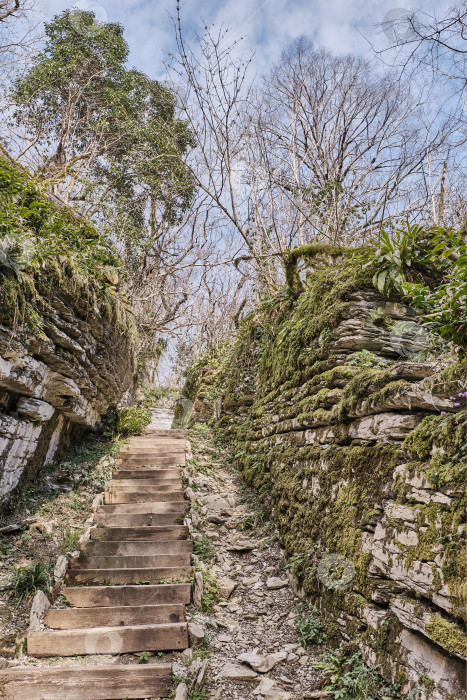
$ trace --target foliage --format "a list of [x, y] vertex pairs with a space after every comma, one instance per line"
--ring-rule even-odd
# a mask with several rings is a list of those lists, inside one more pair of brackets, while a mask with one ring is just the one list
[[78, 206], [95, 209], [96, 201], [101, 223], [108, 222], [113, 230], [130, 248], [147, 234], [144, 225], [147, 209], [151, 210], [150, 216], [173, 222], [191, 199], [193, 192], [192, 177], [181, 157], [192, 142], [191, 135], [184, 122], [175, 118], [175, 97], [169, 90], [140, 71], [126, 67], [129, 50], [119, 23], [97, 23], [94, 13], [76, 8], [62, 12], [45, 25], [46, 44], [34, 60], [28, 71], [17, 80], [14, 96], [16, 108], [13, 120], [34, 135], [37, 147], [44, 159], [38, 171], [51, 183], [62, 184], [65, 191], [70, 191]]
[[145, 406], [130, 406], [118, 411], [113, 411], [107, 417], [107, 422], [105, 434], [109, 436], [117, 436], [126, 437], [132, 435], [142, 434], [144, 430], [150, 423], [152, 419], [152, 415], [150, 409]]
[[201, 609], [202, 607], [202, 612], [208, 612], [212, 610], [217, 599], [219, 591], [219, 585], [216, 577], [208, 571], [202, 570], [203, 580], [203, 591]]
[[115, 332], [133, 332], [134, 323], [124, 296], [115, 289], [121, 275], [121, 261], [115, 253], [110, 240], [97, 232], [93, 226], [67, 208], [59, 209], [47, 196], [44, 184], [35, 179], [19, 166], [0, 157], [0, 323], [9, 327], [27, 325], [38, 334], [42, 334], [43, 312], [48, 310], [50, 294], [54, 292], [65, 297], [75, 306], [82, 303], [93, 309], [98, 308], [103, 318], [112, 321]]
[[327, 676], [327, 680], [323, 690], [330, 693], [335, 700], [394, 700], [402, 697], [399, 685], [388, 686], [379, 674], [375, 666], [367, 667], [359, 650], [348, 656], [345, 649], [341, 648], [335, 651], [326, 653], [320, 657], [320, 661], [314, 663], [315, 668], [323, 670]]
[[215, 550], [210, 541], [206, 536], [201, 540], [193, 540], [193, 552], [200, 560], [205, 562], [209, 562], [216, 559], [216, 554]]
[[48, 594], [51, 583], [51, 573], [53, 566], [52, 562], [37, 561], [34, 564], [22, 566], [15, 566], [12, 578], [4, 589], [10, 592], [11, 597], [16, 598], [19, 606], [23, 599], [41, 590]]
[[63, 554], [77, 550], [80, 538], [84, 531], [82, 528], [68, 528], [64, 531], [61, 546], [61, 550]]
[[73, 268], [102, 283], [109, 282], [108, 276], [111, 268], [120, 268], [121, 262], [113, 250], [111, 240], [98, 233], [93, 226], [70, 210], [57, 208], [47, 196], [44, 184], [39, 180], [34, 178], [18, 165], [0, 157], [0, 240], [9, 240], [14, 257], [19, 258], [20, 268], [40, 270], [45, 268], [48, 262], [64, 257]]
[[365, 265], [376, 270], [373, 277], [373, 283], [380, 292], [387, 296], [395, 292], [404, 295], [412, 305], [421, 311], [430, 327], [440, 333], [442, 337], [463, 346], [467, 345], [467, 249], [464, 231], [453, 231], [440, 228], [424, 229], [420, 226], [408, 226], [405, 230], [394, 228], [391, 232], [382, 231], [372, 245], [366, 246], [358, 252], [357, 257], [362, 260], [370, 257], [370, 261]]
[[297, 632], [302, 645], [305, 648], [311, 644], [320, 644], [326, 641], [327, 635], [324, 623], [322, 621], [317, 610], [312, 606], [308, 606], [308, 610], [303, 611], [297, 622]]

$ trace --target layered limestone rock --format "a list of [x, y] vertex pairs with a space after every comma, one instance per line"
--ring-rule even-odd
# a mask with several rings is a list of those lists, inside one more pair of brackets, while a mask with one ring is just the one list
[[[386, 679], [401, 683], [405, 692], [418, 688], [421, 700], [442, 700], [465, 697], [465, 667], [467, 640], [463, 625], [467, 595], [465, 580], [465, 510], [464, 503], [466, 418], [462, 399], [452, 400], [466, 389], [466, 374], [449, 373], [450, 360], [424, 362], [419, 355], [430, 347], [431, 340], [414, 311], [400, 302], [389, 301], [370, 288], [348, 291], [328, 327], [317, 325], [319, 336], [306, 339], [305, 302], [271, 332], [258, 374], [251, 373], [251, 360], [242, 359], [247, 369], [232, 376], [231, 368], [242, 364], [233, 354], [219, 374], [203, 370], [208, 379], [194, 398], [199, 417], [216, 416], [220, 430], [231, 441], [238, 466], [263, 499], [277, 525], [290, 562], [291, 576], [297, 592], [312, 599], [328, 621], [333, 619], [346, 639], [358, 642], [368, 663], [377, 664]], [[251, 330], [250, 358], [258, 355], [257, 331]], [[214, 402], [208, 398], [224, 387], [224, 396]], [[284, 358], [291, 367], [283, 370]], [[301, 339], [295, 328], [303, 328]]]
[[96, 300], [93, 306], [55, 291], [41, 308], [42, 322], [40, 331], [36, 333], [25, 328], [17, 329], [0, 326], [0, 501], [8, 498], [15, 489], [29, 478], [43, 465], [52, 461], [61, 447], [69, 444], [72, 434], [95, 428], [108, 408], [116, 405], [124, 392], [132, 388], [135, 370], [134, 350], [128, 329], [118, 326], [104, 315]]

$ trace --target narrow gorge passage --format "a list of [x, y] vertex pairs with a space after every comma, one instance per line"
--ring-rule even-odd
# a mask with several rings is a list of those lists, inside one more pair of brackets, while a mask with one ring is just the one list
[[[170, 430], [171, 414], [157, 412], [143, 436], [131, 438], [116, 459], [116, 466], [94, 518], [96, 526], [90, 529], [90, 540], [83, 545], [80, 555], [70, 560], [61, 597], [53, 609], [45, 611], [44, 630], [28, 633], [26, 665], [0, 671], [0, 696], [6, 700], [38, 700], [60, 698], [68, 700], [113, 700], [129, 698], [168, 697], [172, 683], [171, 664], [135, 664], [130, 654], [179, 650], [188, 648], [188, 637], [184, 606], [190, 602], [191, 554], [192, 545], [187, 528], [182, 522], [186, 508], [182, 484], [181, 469], [185, 461], [186, 431]], [[100, 655], [106, 655], [113, 665], [100, 663]]]

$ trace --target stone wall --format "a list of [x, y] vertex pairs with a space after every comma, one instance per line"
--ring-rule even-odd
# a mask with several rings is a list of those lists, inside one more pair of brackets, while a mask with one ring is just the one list
[[135, 367], [134, 351], [129, 331], [107, 314], [95, 296], [92, 305], [88, 299], [52, 290], [46, 304], [37, 298], [36, 303], [41, 315], [40, 330], [35, 332], [24, 328], [13, 328], [0, 325], [0, 500], [6, 500], [15, 489], [32, 477], [42, 465], [50, 463], [64, 447], [68, 446], [73, 436], [95, 427], [110, 406], [115, 406], [126, 391], [133, 390]]
[[[204, 370], [210, 381], [197, 387], [195, 402], [198, 417], [215, 416], [219, 432], [230, 441], [237, 464], [273, 516], [289, 560], [290, 574], [297, 592], [310, 598], [340, 635], [359, 644], [368, 663], [377, 664], [386, 679], [401, 683], [405, 693], [417, 687], [422, 700], [464, 698], [467, 639], [462, 622], [466, 615], [465, 546], [466, 400], [458, 395], [466, 390], [466, 366], [445, 358], [423, 362], [413, 354], [429, 349], [431, 342], [414, 311], [401, 302], [386, 299], [368, 287], [361, 291], [350, 284], [330, 300], [318, 289], [268, 327], [263, 314], [260, 325], [251, 322], [217, 373]], [[327, 303], [330, 309], [328, 321], [312, 319], [313, 303], [325, 320]], [[223, 388], [225, 394], [216, 401], [209, 399]]]

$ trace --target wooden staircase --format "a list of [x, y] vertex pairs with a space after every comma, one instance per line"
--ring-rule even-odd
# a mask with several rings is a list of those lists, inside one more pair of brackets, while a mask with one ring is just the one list
[[[91, 539], [83, 546], [79, 557], [70, 560], [63, 595], [70, 607], [46, 611], [44, 620], [47, 630], [30, 633], [27, 638], [28, 655], [36, 657], [62, 657], [103, 654], [123, 655], [128, 653], [182, 650], [189, 646], [184, 606], [190, 602], [192, 570], [190, 564], [192, 545], [187, 527], [181, 524], [187, 508], [182, 485], [181, 467], [185, 464], [186, 431], [150, 428], [146, 434], [131, 439], [116, 459], [116, 468], [104, 494], [104, 505], [99, 507], [94, 517], [96, 525], [91, 531]], [[109, 700], [159, 697], [168, 697], [171, 685], [171, 666], [167, 664], [119, 664], [113, 665], [16, 667], [0, 671], [0, 698], [7, 700]]]

